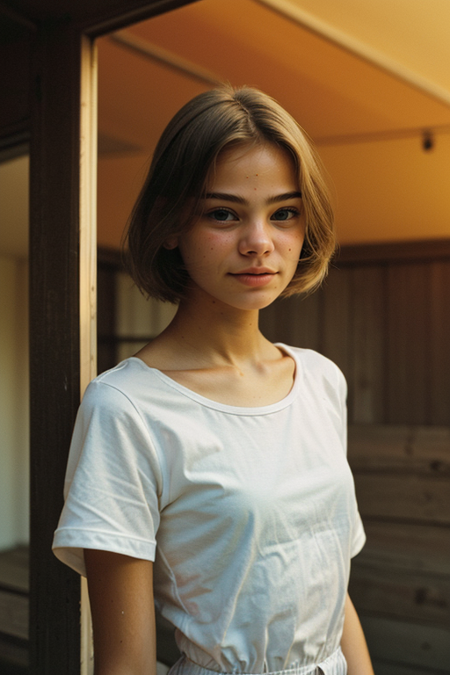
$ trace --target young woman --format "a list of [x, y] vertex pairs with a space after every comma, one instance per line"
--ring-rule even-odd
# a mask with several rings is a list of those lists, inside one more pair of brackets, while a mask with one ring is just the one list
[[155, 152], [149, 175], [133, 214], [128, 236], [132, 275], [142, 292], [179, 305], [170, 327], [138, 353], [92, 381], [85, 395], [76, 423], [67, 473], [66, 502], [54, 543], [56, 556], [88, 578], [93, 620], [96, 675], [154, 675], [156, 659], [154, 605], [174, 625], [181, 656], [171, 675], [212, 675], [216, 673], [279, 673], [345, 675], [373, 674], [361, 627], [347, 592], [350, 560], [363, 546], [364, 534], [356, 503], [352, 477], [346, 459], [345, 381], [337, 366], [313, 351], [270, 343], [258, 330], [258, 312], [279, 297], [311, 290], [323, 280], [334, 245], [331, 208], [315, 156], [298, 125], [276, 102], [255, 89], [225, 87], [199, 95], [180, 110], [165, 130]]

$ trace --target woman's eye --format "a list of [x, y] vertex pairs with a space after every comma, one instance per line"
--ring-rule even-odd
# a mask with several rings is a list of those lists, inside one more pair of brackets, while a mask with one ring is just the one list
[[281, 221], [285, 221], [289, 220], [298, 215], [299, 215], [299, 211], [295, 208], [283, 208], [276, 211], [276, 212], [272, 217], [273, 220]]
[[216, 209], [212, 211], [208, 214], [209, 217], [217, 221], [224, 222], [235, 220], [236, 216], [232, 212], [225, 209], [219, 208], [221, 209]]

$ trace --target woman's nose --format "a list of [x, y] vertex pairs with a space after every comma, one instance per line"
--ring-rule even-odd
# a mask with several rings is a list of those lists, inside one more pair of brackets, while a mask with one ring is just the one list
[[274, 250], [274, 246], [271, 235], [269, 224], [264, 222], [255, 220], [247, 225], [243, 232], [239, 245], [239, 250], [242, 255], [266, 255]]

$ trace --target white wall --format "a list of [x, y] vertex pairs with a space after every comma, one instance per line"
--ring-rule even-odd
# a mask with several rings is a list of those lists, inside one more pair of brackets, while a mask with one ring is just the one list
[[0, 551], [27, 542], [29, 537], [29, 389], [28, 366], [28, 265], [26, 260], [0, 256]]

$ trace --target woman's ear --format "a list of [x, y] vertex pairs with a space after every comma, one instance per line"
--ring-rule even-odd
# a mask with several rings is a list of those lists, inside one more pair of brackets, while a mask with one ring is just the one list
[[167, 250], [171, 250], [177, 248], [178, 244], [178, 236], [174, 235], [168, 237], [164, 243], [163, 245]]

